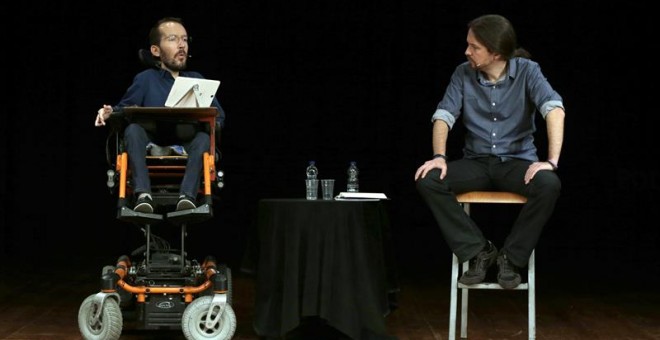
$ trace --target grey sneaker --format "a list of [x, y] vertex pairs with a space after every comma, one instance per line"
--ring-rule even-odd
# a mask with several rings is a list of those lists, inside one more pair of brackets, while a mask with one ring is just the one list
[[498, 256], [497, 260], [499, 271], [497, 277], [498, 282], [502, 288], [507, 289], [513, 289], [517, 287], [521, 282], [521, 277], [519, 273], [519, 269], [508, 259], [506, 254], [503, 253]]
[[481, 283], [485, 278], [488, 268], [492, 266], [495, 263], [498, 253], [496, 248], [489, 240], [485, 248], [469, 261], [469, 269], [463, 274], [459, 280], [459, 282], [467, 285], [471, 285]]
[[135, 205], [133, 209], [135, 212], [146, 213], [153, 213], [154, 209], [153, 207], [153, 203], [152, 199], [150, 195], [146, 194], [147, 195], [140, 195], [140, 196], [137, 200]]
[[176, 208], [176, 211], [186, 210], [195, 209], [196, 207], [195, 203], [193, 198], [183, 195], [182, 194], [179, 198]]

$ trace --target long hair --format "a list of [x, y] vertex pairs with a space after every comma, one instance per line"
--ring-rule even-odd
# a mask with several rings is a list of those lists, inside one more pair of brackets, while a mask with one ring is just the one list
[[491, 14], [487, 14], [474, 19], [468, 23], [468, 27], [472, 32], [477, 40], [487, 48], [492, 53], [498, 53], [506, 60], [516, 57], [531, 58], [531, 54], [524, 49], [517, 46], [517, 39], [515, 31], [510, 21], [501, 15]]

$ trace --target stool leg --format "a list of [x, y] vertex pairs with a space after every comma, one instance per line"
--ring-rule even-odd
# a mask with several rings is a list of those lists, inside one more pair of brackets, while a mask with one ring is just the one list
[[[469, 288], [462, 288], [461, 291], [462, 304], [461, 305], [461, 332], [460, 334], [461, 338], [467, 338], [467, 334], [468, 312], [468, 297]], [[462, 266], [462, 271], [463, 273], [468, 270], [469, 266], [469, 261], [465, 261]]]
[[533, 250], [530, 256], [528, 264], [528, 336], [529, 340], [533, 340], [536, 339], [535, 306], [535, 250]]
[[455, 340], [456, 322], [457, 300], [457, 294], [458, 290], [457, 285], [458, 281], [458, 270], [459, 266], [458, 259], [456, 255], [452, 254], [452, 264], [451, 281], [450, 304], [450, 319], [448, 339], [451, 340]]
[[[460, 334], [461, 338], [467, 338], [468, 306], [468, 289], [463, 287], [461, 294], [462, 301], [461, 308], [461, 329]], [[470, 214], [470, 203], [463, 203], [464, 210], [469, 217]], [[469, 266], [469, 261], [467, 261], [462, 264], [462, 273], [464, 273], [468, 270]]]

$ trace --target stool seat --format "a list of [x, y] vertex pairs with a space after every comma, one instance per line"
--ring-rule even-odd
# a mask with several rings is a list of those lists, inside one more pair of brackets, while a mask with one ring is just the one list
[[523, 204], [527, 202], [527, 197], [515, 193], [509, 192], [485, 191], [472, 191], [456, 195], [458, 202], [463, 204], [468, 203], [487, 203], [494, 204], [498, 203], [505, 204]]
[[[458, 290], [461, 289], [461, 338], [467, 338], [468, 294], [469, 289], [483, 289], [504, 290], [498, 283], [487, 282], [471, 285], [466, 285], [458, 282], [459, 262], [456, 255], [452, 253], [452, 264], [450, 306], [450, 312], [449, 339], [454, 340], [456, 335], [456, 321]], [[491, 204], [523, 204], [527, 202], [527, 198], [521, 195], [512, 192], [490, 191], [473, 191], [456, 195], [458, 202], [463, 205], [464, 210], [469, 216], [470, 212], [470, 204], [474, 203]], [[535, 339], [536, 332], [535, 317], [535, 251], [533, 250], [529, 259], [527, 269], [528, 278], [526, 283], [522, 283], [513, 290], [528, 290], [528, 339]], [[461, 273], [467, 271], [469, 267], [469, 261], [462, 263], [462, 268]]]

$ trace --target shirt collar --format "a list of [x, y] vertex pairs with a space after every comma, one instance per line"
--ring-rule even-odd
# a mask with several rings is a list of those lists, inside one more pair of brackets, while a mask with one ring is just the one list
[[[158, 68], [159, 74], [162, 77], [166, 79], [174, 79], [174, 78], [171, 73], [167, 70], [162, 68]], [[186, 76], [187, 72], [183, 71], [179, 71], [179, 76]]]
[[517, 63], [515, 62], [517, 58], [511, 58], [507, 63], [507, 69], [506, 74], [499, 79], [495, 82], [490, 81], [484, 77], [481, 71], [476, 70], [478, 80], [481, 85], [490, 86], [497, 84], [503, 81], [506, 77], [514, 79], [515, 77], [517, 67]]

